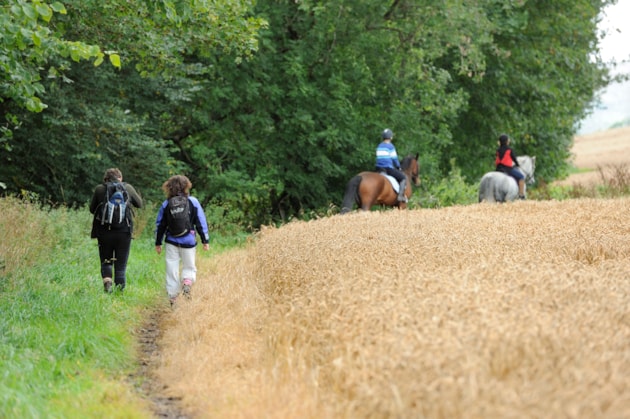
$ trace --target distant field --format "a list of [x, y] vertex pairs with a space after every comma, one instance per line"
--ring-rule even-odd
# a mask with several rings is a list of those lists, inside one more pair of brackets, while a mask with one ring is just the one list
[[182, 398], [182, 404], [192, 417], [269, 418], [388, 418], [401, 417], [459, 418], [537, 417], [613, 418], [630, 417], [630, 199], [602, 200], [583, 199], [563, 201], [525, 201], [501, 205], [479, 204], [452, 208], [358, 213], [267, 229], [247, 248], [200, 261], [194, 301], [184, 302], [163, 318], [160, 365], [155, 374], [171, 396]]
[[572, 175], [569, 178], [557, 183], [569, 185], [578, 183], [584, 185], [590, 184], [601, 181], [600, 168], [606, 176], [613, 172], [614, 174], [615, 169], [624, 166], [630, 170], [630, 126], [576, 137], [573, 152], [575, 156], [573, 163], [578, 169], [591, 169], [587, 172], [583, 172]]

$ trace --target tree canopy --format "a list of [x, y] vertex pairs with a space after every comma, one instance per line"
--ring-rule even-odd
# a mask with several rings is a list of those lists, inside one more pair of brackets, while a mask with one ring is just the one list
[[[118, 166], [146, 197], [160, 199], [159, 186], [169, 174], [184, 173], [192, 179], [196, 193], [214, 215], [250, 228], [339, 204], [346, 181], [357, 171], [372, 169], [374, 149], [384, 128], [392, 128], [399, 154], [419, 153], [423, 178], [437, 181], [455, 166], [473, 183], [492, 166], [497, 135], [507, 132], [519, 154], [537, 155], [537, 176], [551, 180], [564, 173], [577, 124], [588, 111], [595, 92], [609, 81], [606, 66], [599, 58], [597, 25], [600, 11], [612, 1], [576, 0], [449, 0], [442, 2], [419, 0], [238, 1], [62, 0], [55, 2], [12, 0], [0, 8], [0, 58], [0, 104], [6, 116], [0, 179], [13, 192], [28, 190], [54, 202], [85, 203], [107, 167]], [[94, 67], [108, 58], [112, 65]]]

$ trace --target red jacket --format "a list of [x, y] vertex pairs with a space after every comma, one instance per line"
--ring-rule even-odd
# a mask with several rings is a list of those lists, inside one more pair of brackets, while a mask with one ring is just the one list
[[515, 159], [513, 159], [513, 152], [511, 148], [507, 147], [505, 148], [499, 148], [496, 153], [495, 164], [498, 169], [499, 165], [509, 168], [512, 168], [515, 164]]

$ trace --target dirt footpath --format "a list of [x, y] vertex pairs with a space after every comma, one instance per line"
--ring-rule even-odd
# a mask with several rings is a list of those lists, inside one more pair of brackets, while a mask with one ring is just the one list
[[167, 312], [165, 308], [158, 308], [150, 313], [144, 324], [138, 331], [138, 346], [139, 368], [136, 373], [138, 377], [134, 376], [130, 377], [133, 382], [140, 381], [141, 383], [138, 389], [149, 402], [154, 415], [158, 418], [173, 419], [188, 419], [181, 406], [181, 399], [164, 394], [166, 386], [153, 375], [154, 371], [158, 368], [161, 349], [159, 345], [162, 329], [162, 319]]

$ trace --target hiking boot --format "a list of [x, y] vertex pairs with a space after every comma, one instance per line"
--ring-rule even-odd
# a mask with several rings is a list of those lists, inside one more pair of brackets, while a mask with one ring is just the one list
[[104, 292], [108, 294], [112, 293], [112, 281], [110, 280], [104, 280], [103, 282], [104, 288]]
[[183, 282], [182, 292], [183, 292], [185, 298], [190, 299], [191, 297], [191, 289], [192, 281], [188, 279], [185, 279]]

